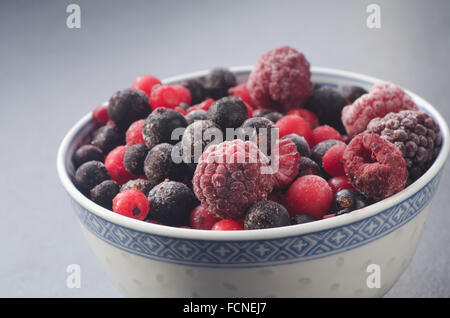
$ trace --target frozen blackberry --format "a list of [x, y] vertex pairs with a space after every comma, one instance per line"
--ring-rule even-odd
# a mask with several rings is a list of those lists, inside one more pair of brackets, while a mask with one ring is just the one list
[[272, 121], [274, 123], [275, 123], [283, 117], [283, 114], [282, 114], [278, 112], [270, 112], [270, 113], [263, 115], [263, 117], [268, 119]]
[[102, 150], [104, 155], [106, 155], [112, 150], [118, 146], [125, 144], [125, 134], [121, 130], [114, 126], [107, 125], [99, 128], [94, 134], [91, 144], [96, 146]]
[[305, 138], [296, 134], [289, 134], [284, 136], [280, 139], [289, 139], [294, 142], [300, 155], [303, 157], [310, 157], [311, 155], [311, 151], [309, 146], [308, 143]]
[[94, 187], [90, 192], [90, 197], [92, 201], [101, 206], [107, 209], [112, 210], [112, 201], [119, 192], [119, 188], [118, 184], [114, 181], [110, 180], [106, 180]]
[[345, 145], [345, 143], [341, 141], [332, 139], [331, 139], [319, 143], [312, 148], [311, 153], [311, 158], [321, 167], [323, 167], [322, 163], [322, 159], [325, 153], [333, 146], [337, 144], [341, 144]]
[[73, 156], [72, 160], [75, 167], [76, 169], [84, 163], [90, 161], [99, 161], [103, 162], [105, 158], [105, 156], [102, 151], [101, 149], [96, 146], [92, 145], [84, 145], [79, 148], [76, 151]]
[[187, 126], [187, 122], [183, 115], [175, 110], [161, 107], [154, 110], [147, 118], [143, 126], [142, 132], [143, 134], [144, 140], [149, 150], [158, 144], [163, 143], [168, 143], [173, 144], [177, 143], [180, 139], [172, 139], [172, 133], [174, 129], [179, 128], [184, 128]]
[[102, 182], [111, 178], [108, 171], [103, 163], [99, 161], [90, 161], [83, 164], [76, 170], [75, 175], [75, 183], [80, 190], [85, 192], [89, 191], [96, 186]]
[[291, 225], [294, 225], [307, 223], [312, 222], [317, 220], [312, 216], [308, 214], [297, 214], [291, 218]]
[[342, 123], [341, 118], [341, 112], [343, 108], [347, 105], [347, 101], [341, 93], [335, 89], [328, 86], [324, 86], [312, 91], [311, 95], [305, 106], [305, 108], [311, 111], [317, 115], [322, 126], [323, 125], [329, 125], [335, 128], [341, 133], [345, 133], [345, 129]]
[[149, 193], [149, 191], [157, 184], [152, 184], [150, 181], [142, 179], [135, 179], [127, 182], [121, 186], [120, 191], [121, 192], [127, 190], [133, 189], [138, 190], [145, 194], [147, 197]]
[[237, 85], [237, 81], [236, 77], [232, 72], [227, 69], [223, 68], [216, 68], [211, 70], [207, 76], [205, 86], [207, 90], [208, 96], [216, 100], [224, 97], [228, 95], [228, 90], [233, 87]]
[[222, 141], [222, 133], [219, 126], [213, 122], [209, 120], [200, 120], [202, 121], [197, 121], [189, 125], [186, 129], [183, 135], [181, 144], [182, 146], [182, 155], [184, 163], [185, 163], [192, 168], [195, 169], [199, 158], [205, 149], [211, 144], [216, 144]]
[[108, 105], [108, 113], [110, 118], [118, 127], [124, 131], [134, 122], [147, 117], [151, 110], [148, 97], [144, 92], [138, 89], [128, 88], [116, 92], [110, 99]]
[[312, 175], [323, 176], [323, 174], [322, 170], [318, 164], [310, 158], [301, 156], [300, 161], [300, 166], [298, 176], [299, 177], [307, 175]]
[[248, 209], [244, 222], [244, 230], [260, 229], [280, 227], [290, 225], [290, 219], [289, 214], [285, 207], [278, 203], [272, 201], [266, 200], [257, 203], [253, 205]]
[[343, 90], [343, 95], [346, 100], [347, 100], [348, 104], [350, 104], [352, 103], [361, 96], [368, 93], [368, 91], [361, 87], [357, 86], [345, 86]]
[[138, 175], [144, 175], [144, 161], [146, 157], [149, 150], [145, 145], [139, 144], [135, 145], [131, 146], [126, 150], [124, 158], [124, 166], [127, 171], [133, 174]]
[[185, 117], [188, 124], [189, 125], [196, 121], [201, 120], [206, 120], [207, 118], [207, 112], [204, 110], [194, 110], [196, 111], [189, 112]]
[[436, 148], [440, 148], [441, 142], [440, 128], [431, 116], [421, 111], [405, 110], [397, 113], [390, 113], [382, 118], [374, 118], [368, 124], [366, 132], [374, 133], [391, 142], [401, 151], [406, 163], [409, 175], [410, 182], [415, 180], [421, 176], [428, 168], [434, 160], [437, 152]]
[[273, 112], [273, 110], [269, 109], [257, 109], [253, 111], [253, 117], [263, 117], [265, 115]]
[[144, 172], [146, 176], [150, 183], [154, 184], [158, 184], [166, 179], [179, 181], [183, 179], [183, 172], [182, 165], [175, 162], [172, 158], [172, 153], [174, 146], [167, 143], [164, 143], [157, 145], [150, 150], [147, 155], [144, 162]]
[[266, 118], [262, 117], [253, 117], [246, 120], [239, 129], [238, 134], [246, 140], [249, 140], [255, 142], [263, 153], [268, 156], [270, 156], [272, 147], [275, 143], [278, 138], [277, 133], [276, 127], [273, 122]]
[[191, 104], [194, 105], [198, 104], [205, 100], [207, 96], [205, 87], [204, 86], [203, 82], [197, 79], [190, 79], [185, 81], [180, 84], [190, 91], [192, 99]]
[[238, 128], [248, 117], [248, 112], [245, 103], [241, 99], [234, 97], [223, 97], [212, 104], [208, 110], [207, 115], [207, 119], [212, 121], [218, 125], [224, 133], [226, 130], [226, 128]]
[[148, 198], [149, 199], [151, 208], [148, 215], [148, 219], [155, 220], [170, 226], [178, 226], [189, 225], [190, 217], [190, 213], [193, 208], [199, 204], [192, 190], [182, 183], [173, 181], [169, 181], [167, 182], [163, 182], [154, 187], [149, 193]]

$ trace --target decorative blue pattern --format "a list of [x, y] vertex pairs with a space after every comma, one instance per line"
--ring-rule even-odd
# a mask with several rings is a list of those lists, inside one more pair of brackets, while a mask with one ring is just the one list
[[277, 239], [245, 241], [211, 241], [180, 239], [151, 234], [130, 229], [110, 222], [86, 210], [77, 203], [72, 201], [79, 218], [86, 228], [96, 236], [108, 243], [127, 252], [151, 259], [165, 262], [195, 266], [212, 267], [234, 267], [238, 268], [270, 266], [299, 262], [320, 258], [352, 249], [378, 239], [388, 234], [402, 226], [417, 216], [430, 201], [437, 188], [441, 175], [440, 173], [418, 192], [406, 200], [391, 208], [363, 220], [332, 229], [296, 236]]

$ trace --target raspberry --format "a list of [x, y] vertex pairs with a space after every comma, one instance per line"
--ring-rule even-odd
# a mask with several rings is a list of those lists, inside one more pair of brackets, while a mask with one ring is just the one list
[[221, 220], [221, 219], [210, 213], [200, 205], [199, 205], [191, 211], [190, 218], [190, 224], [192, 228], [197, 229], [206, 230], [210, 230], [214, 224]]
[[289, 139], [294, 142], [301, 157], [310, 157], [311, 153], [310, 147], [309, 146], [305, 138], [300, 136], [296, 134], [290, 134], [282, 137], [281, 139]]
[[289, 188], [286, 194], [289, 211], [292, 216], [299, 214], [308, 214], [318, 219], [319, 219], [330, 209], [333, 197], [332, 191], [326, 180], [318, 176], [312, 175], [307, 175], [297, 179]]
[[248, 91], [246, 83], [242, 84], [238, 85], [229, 89], [228, 91], [228, 95], [233, 96], [239, 98], [244, 101], [244, 103], [250, 107], [252, 109], [258, 108], [257, 107], [253, 101]]
[[106, 168], [111, 176], [111, 179], [115, 181], [120, 185], [124, 184], [126, 182], [132, 179], [137, 179], [135, 178], [139, 177], [127, 171], [124, 165], [124, 157], [126, 152], [128, 148], [127, 146], [118, 146], [107, 155], [105, 160], [105, 164]]
[[200, 158], [193, 179], [193, 184], [194, 192], [204, 208], [208, 210], [209, 212], [222, 218], [228, 218], [237, 219], [243, 217], [248, 207], [257, 202], [266, 199], [268, 194], [272, 191], [274, 183], [273, 174], [269, 174], [270, 170], [267, 157], [261, 152], [253, 142], [236, 139], [237, 140], [223, 142], [217, 145], [213, 145], [206, 149]]
[[339, 132], [335, 129], [334, 128], [327, 125], [322, 125], [324, 126], [319, 126], [315, 128], [312, 132], [312, 145], [313, 147], [319, 143], [323, 141], [330, 140], [330, 139], [343, 141], [343, 139]]
[[146, 157], [149, 150], [145, 145], [137, 144], [138, 145], [129, 146], [125, 153], [124, 160], [124, 166], [128, 172], [138, 175], [144, 175], [144, 161]]
[[129, 147], [130, 146], [137, 144], [141, 144], [145, 145], [145, 142], [143, 138], [142, 132], [142, 128], [145, 122], [145, 119], [141, 119], [131, 124], [126, 132], [126, 143]]
[[99, 105], [94, 108], [92, 112], [92, 117], [96, 123], [102, 126], [107, 124], [107, 123], [110, 119], [108, 113], [108, 106], [106, 105]]
[[346, 148], [346, 145], [337, 144], [333, 146], [328, 150], [327, 150], [323, 157], [322, 161], [325, 172], [332, 176], [341, 176], [345, 175], [345, 173], [342, 160], [343, 154]]
[[289, 139], [282, 139], [277, 142], [276, 147], [278, 147], [278, 158], [272, 160], [278, 160], [278, 168], [275, 172], [276, 186], [278, 188], [284, 188], [290, 185], [293, 180], [297, 177], [299, 170], [301, 157], [294, 142]]
[[105, 157], [101, 149], [93, 145], [84, 145], [79, 148], [75, 152], [72, 160], [75, 168], [77, 168], [83, 164], [84, 163], [90, 161], [98, 161], [103, 162]]
[[191, 103], [195, 105], [196, 104], [200, 103], [206, 99], [206, 90], [203, 84], [203, 82], [197, 79], [190, 79], [181, 83], [181, 85], [188, 89], [190, 91], [191, 97], [192, 98]]
[[150, 105], [154, 110], [160, 107], [163, 107], [172, 109], [178, 106], [183, 100], [184, 92], [180, 94], [180, 86], [176, 87], [175, 85], [159, 85], [152, 90], [150, 97]]
[[316, 128], [319, 124], [319, 120], [317, 116], [312, 112], [306, 109], [292, 109], [286, 114], [289, 115], [297, 115], [303, 118], [307, 121], [310, 126], [311, 130], [312, 129]]
[[346, 106], [342, 111], [342, 121], [349, 136], [351, 137], [365, 130], [371, 119], [378, 117], [383, 117], [390, 112], [398, 112], [402, 110], [418, 110], [418, 109], [411, 97], [405, 93], [402, 89], [395, 85], [387, 82], [383, 82], [377, 84], [372, 87], [368, 94], [365, 94], [355, 100], [353, 104]]
[[153, 76], [149, 75], [142, 75], [136, 79], [132, 85], [132, 88], [141, 90], [142, 91], [148, 96], [150, 96], [152, 89], [157, 85], [162, 85], [161, 81], [157, 78]]
[[228, 90], [233, 87], [237, 85], [236, 76], [232, 72], [227, 69], [223, 68], [215, 68], [210, 71], [207, 76], [205, 86], [207, 90], [209, 96], [214, 99], [217, 100], [224, 97], [228, 95]]
[[343, 175], [339, 176], [333, 177], [328, 180], [328, 183], [332, 190], [334, 195], [341, 190], [346, 189], [352, 189], [353, 187], [351, 184], [351, 183], [347, 176]]
[[272, 50], [262, 55], [259, 59], [251, 73], [247, 82], [247, 87], [251, 97], [256, 104], [263, 108], [272, 108], [282, 112], [286, 112], [293, 108], [301, 108], [310, 95], [312, 88], [311, 80], [310, 65], [302, 53], [288, 46], [284, 46], [277, 49]]
[[277, 121], [276, 125], [279, 129], [279, 136], [280, 138], [290, 134], [296, 134], [305, 138], [310, 146], [312, 142], [311, 133], [312, 133], [309, 125], [307, 121], [301, 117], [296, 115], [287, 115]]
[[212, 226], [211, 230], [216, 231], [225, 231], [240, 230], [244, 230], [244, 229], [243, 225], [239, 222], [235, 220], [231, 219], [225, 219], [220, 221], [219, 221]]
[[206, 120], [207, 118], [207, 112], [201, 109], [199, 109], [187, 113], [187, 114], [185, 117], [186, 120], [188, 124], [189, 125], [199, 120]]
[[245, 103], [241, 99], [234, 97], [224, 97], [213, 103], [208, 110], [207, 115], [207, 119], [212, 121], [221, 127], [222, 131], [226, 132], [226, 128], [238, 128], [248, 117], [248, 112]]
[[346, 100], [347, 100], [348, 104], [351, 104], [357, 99], [361, 96], [368, 93], [364, 88], [357, 86], [345, 86], [343, 90], [343, 95]]
[[110, 180], [106, 180], [101, 183], [93, 188], [90, 192], [90, 197], [92, 201], [101, 206], [107, 209], [112, 210], [112, 201], [119, 192], [119, 187], [115, 181]]
[[142, 119], [147, 117], [151, 110], [148, 97], [145, 93], [138, 89], [128, 88], [117, 92], [110, 98], [108, 106], [108, 113], [110, 118], [121, 130], [125, 131], [129, 126], [131, 124], [137, 120]]
[[390, 196], [402, 190], [405, 186], [407, 180], [408, 174], [405, 161], [400, 150], [395, 145], [384, 139], [374, 134], [364, 133], [353, 138], [345, 150], [343, 157], [344, 169], [351, 182], [353, 187], [370, 199], [381, 200]]
[[150, 181], [142, 179], [133, 179], [135, 180], [130, 180], [121, 186], [120, 191], [121, 192], [122, 192], [126, 190], [133, 189], [141, 191], [144, 195], [148, 196], [149, 191], [157, 184], [152, 184]]
[[382, 118], [375, 118], [371, 120], [367, 127], [366, 132], [374, 133], [393, 143], [402, 153], [405, 159], [408, 170], [410, 182], [415, 180], [421, 176], [428, 168], [435, 158], [436, 150], [441, 144], [441, 138], [439, 126], [435, 122], [431, 116], [421, 111], [407, 111], [396, 113], [390, 113]]
[[251, 206], [247, 212], [244, 223], [244, 229], [249, 230], [271, 228], [280, 227], [290, 225], [290, 217], [288, 211], [281, 205], [275, 202], [269, 201], [267, 200], [265, 201], [258, 202]]
[[180, 100], [180, 102], [177, 106], [181, 104], [191, 105], [192, 99], [190, 91], [185, 87], [180, 85], [172, 85], [172, 86], [175, 90]]
[[119, 214], [132, 218], [140, 220], [144, 220], [146, 217], [150, 209], [150, 204], [147, 198], [141, 191], [131, 189], [119, 193], [113, 200], [113, 211]]
[[307, 175], [314, 175], [321, 176], [324, 174], [323, 173], [320, 167], [316, 162], [311, 159], [307, 157], [301, 157], [300, 162], [300, 166], [298, 176], [299, 177]]
[[106, 180], [110, 179], [110, 175], [102, 162], [98, 161], [90, 161], [83, 164], [76, 170], [75, 175], [75, 183], [81, 191], [89, 191], [102, 182]]
[[183, 179], [183, 166], [174, 162], [172, 158], [172, 154], [174, 150], [174, 146], [167, 143], [162, 143], [152, 148], [148, 153], [145, 159], [143, 166], [144, 171], [150, 183], [154, 184], [158, 184], [166, 179], [179, 181]]
[[94, 134], [91, 144], [101, 149], [103, 154], [107, 155], [113, 149], [120, 145], [123, 145], [125, 141], [124, 135], [121, 130], [114, 126], [106, 125], [99, 128]]

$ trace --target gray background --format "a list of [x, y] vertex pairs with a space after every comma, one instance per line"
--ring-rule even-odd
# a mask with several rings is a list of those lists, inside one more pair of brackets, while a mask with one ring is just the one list
[[[449, 53], [450, 1], [253, 1], [73, 1], [81, 6], [82, 14], [81, 30], [71, 30], [66, 27], [66, 1], [0, 1], [0, 143], [1, 149], [0, 220], [0, 297], [120, 297], [119, 292], [108, 279], [85, 241], [67, 197], [56, 175], [55, 161], [57, 148], [68, 129], [80, 118], [119, 89], [130, 86], [136, 76], [147, 73], [163, 78], [177, 74], [218, 66], [253, 64], [261, 54], [270, 49], [288, 44], [304, 52], [312, 65], [337, 68], [366, 74], [392, 81], [417, 93], [431, 102], [446, 118], [450, 118], [450, 83]], [[434, 207], [413, 260], [398, 282], [386, 296], [391, 297], [450, 297], [450, 221], [448, 188], [450, 188], [448, 164], [434, 203]], [[80, 264], [82, 272], [81, 289], [68, 289], [65, 284], [67, 266], [73, 263]], [[381, 6], [381, 29], [367, 29], [366, 24], [366, 6], [374, 2]]]

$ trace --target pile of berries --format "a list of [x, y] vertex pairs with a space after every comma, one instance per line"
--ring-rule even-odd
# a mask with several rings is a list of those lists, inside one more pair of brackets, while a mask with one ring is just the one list
[[270, 228], [306, 223], [351, 212], [393, 195], [425, 173], [436, 157], [441, 145], [440, 129], [432, 117], [420, 111], [411, 98], [399, 87], [390, 83], [378, 83], [369, 90], [355, 86], [346, 87], [341, 91], [331, 87], [311, 82], [310, 64], [302, 53], [286, 46], [268, 52], [261, 56], [246, 83], [239, 83], [233, 73], [225, 68], [214, 68], [203, 81], [192, 79], [169, 85], [150, 75], [139, 76], [130, 87], [114, 93], [108, 103], [94, 108], [92, 116], [98, 126], [89, 144], [83, 145], [74, 153], [75, 183], [79, 190], [97, 204], [116, 213], [142, 221], [170, 226], [206, 230], [246, 230]]

